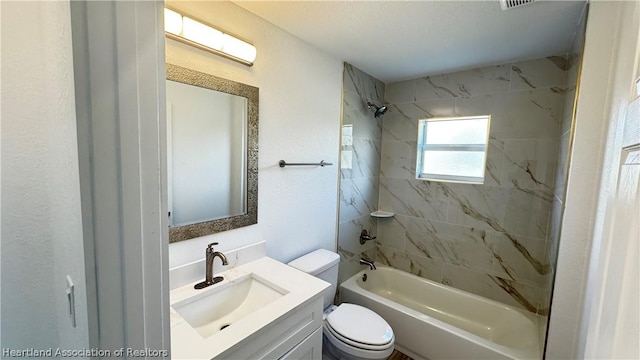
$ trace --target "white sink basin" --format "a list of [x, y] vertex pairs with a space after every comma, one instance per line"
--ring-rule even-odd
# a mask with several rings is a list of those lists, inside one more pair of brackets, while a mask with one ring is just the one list
[[204, 338], [208, 337], [230, 326], [235, 322], [251, 314], [287, 294], [287, 291], [253, 273], [249, 273], [231, 282], [224, 281], [220, 283], [201, 290], [197, 290], [196, 294], [172, 305], [173, 309], [193, 328]]
[[171, 347], [172, 358], [207, 360], [215, 358], [224, 359], [247, 359], [259, 358], [258, 353], [280, 345], [273, 343], [276, 329], [281, 329], [308, 325], [313, 322], [318, 322], [318, 317], [291, 319], [299, 315], [297, 310], [311, 306], [311, 302], [322, 303], [322, 292], [328, 288], [330, 284], [268, 257], [264, 256], [253, 261], [229, 268], [214, 275], [225, 277], [223, 281], [200, 290], [194, 289], [194, 285], [202, 280], [199, 276], [187, 283], [171, 290], [170, 297]]

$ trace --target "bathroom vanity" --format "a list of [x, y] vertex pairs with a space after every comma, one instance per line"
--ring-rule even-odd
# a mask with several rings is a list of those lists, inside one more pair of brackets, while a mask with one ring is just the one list
[[193, 289], [197, 281], [173, 289], [170, 294], [171, 312], [171, 357], [178, 359], [264, 359], [321, 359], [323, 294], [330, 284], [263, 255], [257, 259], [215, 274], [224, 277], [223, 281], [199, 290]]

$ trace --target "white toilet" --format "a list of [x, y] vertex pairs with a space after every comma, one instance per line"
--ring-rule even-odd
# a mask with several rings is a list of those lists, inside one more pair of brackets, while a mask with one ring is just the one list
[[354, 360], [369, 359], [387, 359], [393, 351], [395, 338], [392, 329], [384, 319], [374, 312], [360, 305], [345, 303], [338, 306], [332, 305], [337, 286], [338, 274], [339, 255], [327, 250], [321, 249], [312, 252], [292, 261], [288, 265], [312, 275], [330, 283], [331, 287], [325, 294], [324, 298], [323, 329], [323, 357]]

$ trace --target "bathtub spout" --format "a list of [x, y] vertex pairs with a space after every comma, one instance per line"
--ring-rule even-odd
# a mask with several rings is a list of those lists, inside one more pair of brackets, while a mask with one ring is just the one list
[[369, 261], [369, 260], [362, 258], [359, 261], [359, 263], [365, 265], [369, 266], [371, 270], [376, 270], [376, 267], [373, 261]]

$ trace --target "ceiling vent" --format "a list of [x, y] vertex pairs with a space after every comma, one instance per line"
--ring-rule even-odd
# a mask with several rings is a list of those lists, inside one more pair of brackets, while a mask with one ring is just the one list
[[506, 10], [511, 9], [525, 5], [529, 4], [535, 1], [536, 0], [500, 0], [500, 3], [502, 10]]

